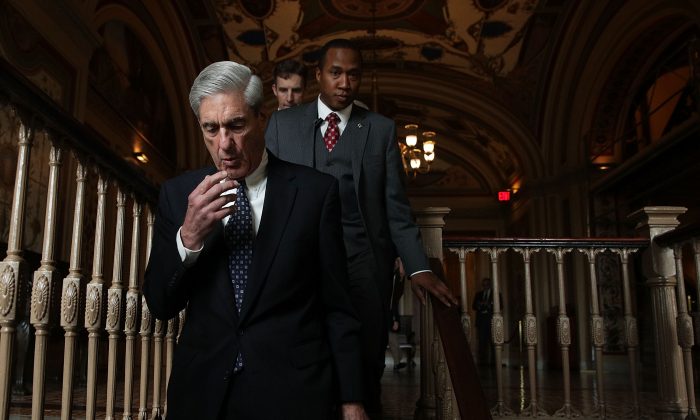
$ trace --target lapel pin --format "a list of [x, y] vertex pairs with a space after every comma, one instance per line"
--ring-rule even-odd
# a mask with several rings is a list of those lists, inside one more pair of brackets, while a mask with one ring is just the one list
[[358, 128], [362, 128], [363, 127], [362, 123], [358, 123], [357, 126]]

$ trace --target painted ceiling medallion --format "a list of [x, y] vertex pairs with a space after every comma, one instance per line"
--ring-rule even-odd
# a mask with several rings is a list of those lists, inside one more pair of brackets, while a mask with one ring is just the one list
[[331, 15], [341, 20], [360, 21], [372, 21], [372, 7], [375, 7], [374, 17], [376, 21], [396, 20], [408, 17], [425, 5], [425, 0], [377, 0], [373, 1], [369, 0], [321, 0], [322, 7]]
[[253, 18], [261, 20], [266, 18], [274, 12], [275, 0], [239, 0], [240, 5], [242, 10], [248, 15]]

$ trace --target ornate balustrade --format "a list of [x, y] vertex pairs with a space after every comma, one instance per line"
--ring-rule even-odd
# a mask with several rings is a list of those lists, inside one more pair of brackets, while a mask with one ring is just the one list
[[[470, 254], [485, 254], [490, 266], [493, 312], [491, 339], [495, 357], [496, 398], [491, 413], [494, 417], [563, 417], [608, 418], [621, 415], [608, 413], [605, 386], [607, 376], [622, 373], [604, 369], [606, 336], [600, 299], [598, 275], [613, 261], [620, 286], [622, 301], [621, 319], [624, 324], [623, 342], [626, 351], [630, 404], [623, 417], [685, 418], [696, 414], [691, 349], [700, 332], [698, 306], [691, 316], [683, 279], [682, 251], [688, 252], [686, 261], [693, 258], [696, 272], [700, 272], [700, 242], [697, 228], [675, 230], [679, 223], [677, 218], [686, 209], [671, 207], [646, 207], [629, 216], [637, 222], [638, 238], [529, 239], [517, 238], [467, 238], [442, 241], [444, 248], [459, 257], [460, 279], [449, 283], [459, 284], [462, 325], [467, 339], [473, 341], [470, 298], [475, 292], [469, 288], [467, 261]], [[537, 317], [534, 296], [541, 298], [548, 293], [556, 310], [556, 340], [561, 366], [561, 405], [555, 412], [547, 413], [538, 399], [538, 350], [543, 333], [539, 328], [546, 324]], [[523, 339], [527, 354], [527, 378], [528, 404], [516, 411], [507, 404], [514, 399], [504, 391], [504, 346], [509, 337], [503, 309], [519, 306], [525, 309], [522, 317]], [[595, 397], [593, 411], [585, 412], [574, 404], [572, 393], [570, 357], [573, 329], [571, 314], [566, 311], [575, 306], [580, 317], [584, 313], [588, 320], [589, 349], [595, 368]], [[421, 351], [421, 362], [437, 373], [430, 378], [432, 395], [422, 390], [423, 411], [442, 419], [459, 418], [452, 390], [460, 381], [443, 381], [451, 372], [439, 372], [446, 368], [440, 348], [433, 347], [430, 352]], [[649, 296], [645, 316], [655, 358], [655, 397], [647, 402], [640, 399], [640, 343], [638, 323], [640, 303], [635, 300], [635, 285], [647, 287], [641, 293]], [[424, 237], [428, 249], [435, 249], [442, 225], [436, 220], [431, 220], [432, 234]], [[513, 280], [505, 281], [515, 271], [524, 274], [516, 278], [519, 293], [502, 294], [504, 287], [513, 287]], [[430, 325], [421, 332], [434, 340], [436, 334]], [[584, 281], [587, 286], [576, 289], [576, 281]], [[432, 397], [433, 405], [424, 404]], [[425, 219], [418, 214], [419, 223]], [[423, 311], [423, 319], [430, 311]], [[444, 209], [442, 217], [450, 210]], [[698, 293], [695, 302], [700, 302]]]
[[[119, 410], [122, 418], [161, 418], [165, 412], [164, 392], [177, 330], [177, 318], [164, 323], [153, 320], [140, 293], [145, 261], [150, 249], [154, 217], [151, 208], [156, 199], [156, 191], [135, 165], [114, 154], [104, 141], [62, 109], [0, 59], [0, 153], [3, 169], [0, 198], [0, 243], [6, 239], [7, 254], [0, 266], [0, 419], [8, 419], [11, 413], [24, 412], [27, 399], [11, 392], [14, 385], [21, 393], [28, 370], [32, 371], [30, 398], [32, 419], [42, 419], [47, 410], [60, 410], [62, 420], [77, 417], [113, 419]], [[45, 406], [46, 395], [60, 395], [60, 405]], [[139, 391], [138, 411], [134, 413], [134, 389]], [[26, 256], [40, 255], [39, 264], [32, 264]], [[110, 279], [104, 276], [105, 265], [113, 270]], [[31, 357], [33, 341], [33, 368], [23, 361]], [[63, 353], [62, 365], [55, 357]], [[127, 280], [123, 282], [123, 273], [127, 269]], [[140, 376], [136, 386], [136, 371]]]

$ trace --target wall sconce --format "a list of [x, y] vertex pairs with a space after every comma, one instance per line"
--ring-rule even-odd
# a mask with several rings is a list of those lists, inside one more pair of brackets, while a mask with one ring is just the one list
[[134, 158], [141, 163], [145, 164], [148, 163], [149, 160], [147, 156], [144, 152], [140, 151], [136, 152], [134, 152], [133, 155]]

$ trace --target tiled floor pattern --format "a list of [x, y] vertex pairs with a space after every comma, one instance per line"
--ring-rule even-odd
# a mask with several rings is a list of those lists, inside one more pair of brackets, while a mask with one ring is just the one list
[[[393, 371], [391, 358], [387, 356], [387, 366], [383, 378], [383, 391], [384, 419], [389, 420], [404, 420], [413, 419], [418, 398], [420, 394], [420, 366]], [[623, 418], [632, 405], [632, 397], [629, 391], [629, 380], [625, 373], [607, 373], [605, 384], [605, 396], [608, 418]], [[505, 405], [517, 413], [529, 404], [530, 396], [527, 381], [527, 368], [515, 367], [504, 367], [504, 383]], [[582, 418], [593, 418], [592, 414], [597, 396], [594, 371], [572, 372], [571, 382], [572, 388], [572, 406], [583, 414]], [[563, 405], [563, 385], [561, 371], [538, 371], [538, 396], [539, 404], [550, 416]], [[56, 379], [47, 381], [47, 396], [45, 406], [45, 419], [50, 420], [60, 417], [60, 382]], [[497, 399], [497, 386], [495, 368], [480, 367], [480, 377], [486, 398], [492, 407]], [[641, 401], [647, 418], [655, 418], [648, 408], [654, 405], [655, 390], [651, 388], [656, 380], [649, 374], [642, 374]], [[31, 395], [22, 396], [13, 395], [11, 410], [14, 419], [26, 419], [31, 411]], [[85, 396], [85, 386], [77, 386], [74, 393], [74, 407], [73, 418], [84, 418]], [[106, 387], [102, 383], [97, 392], [100, 417], [104, 419]], [[117, 394], [115, 411], [121, 419], [123, 399], [123, 384], [117, 385]], [[138, 384], [134, 393], [134, 405], [138, 407]], [[137, 413], [132, 413], [135, 419]]]

